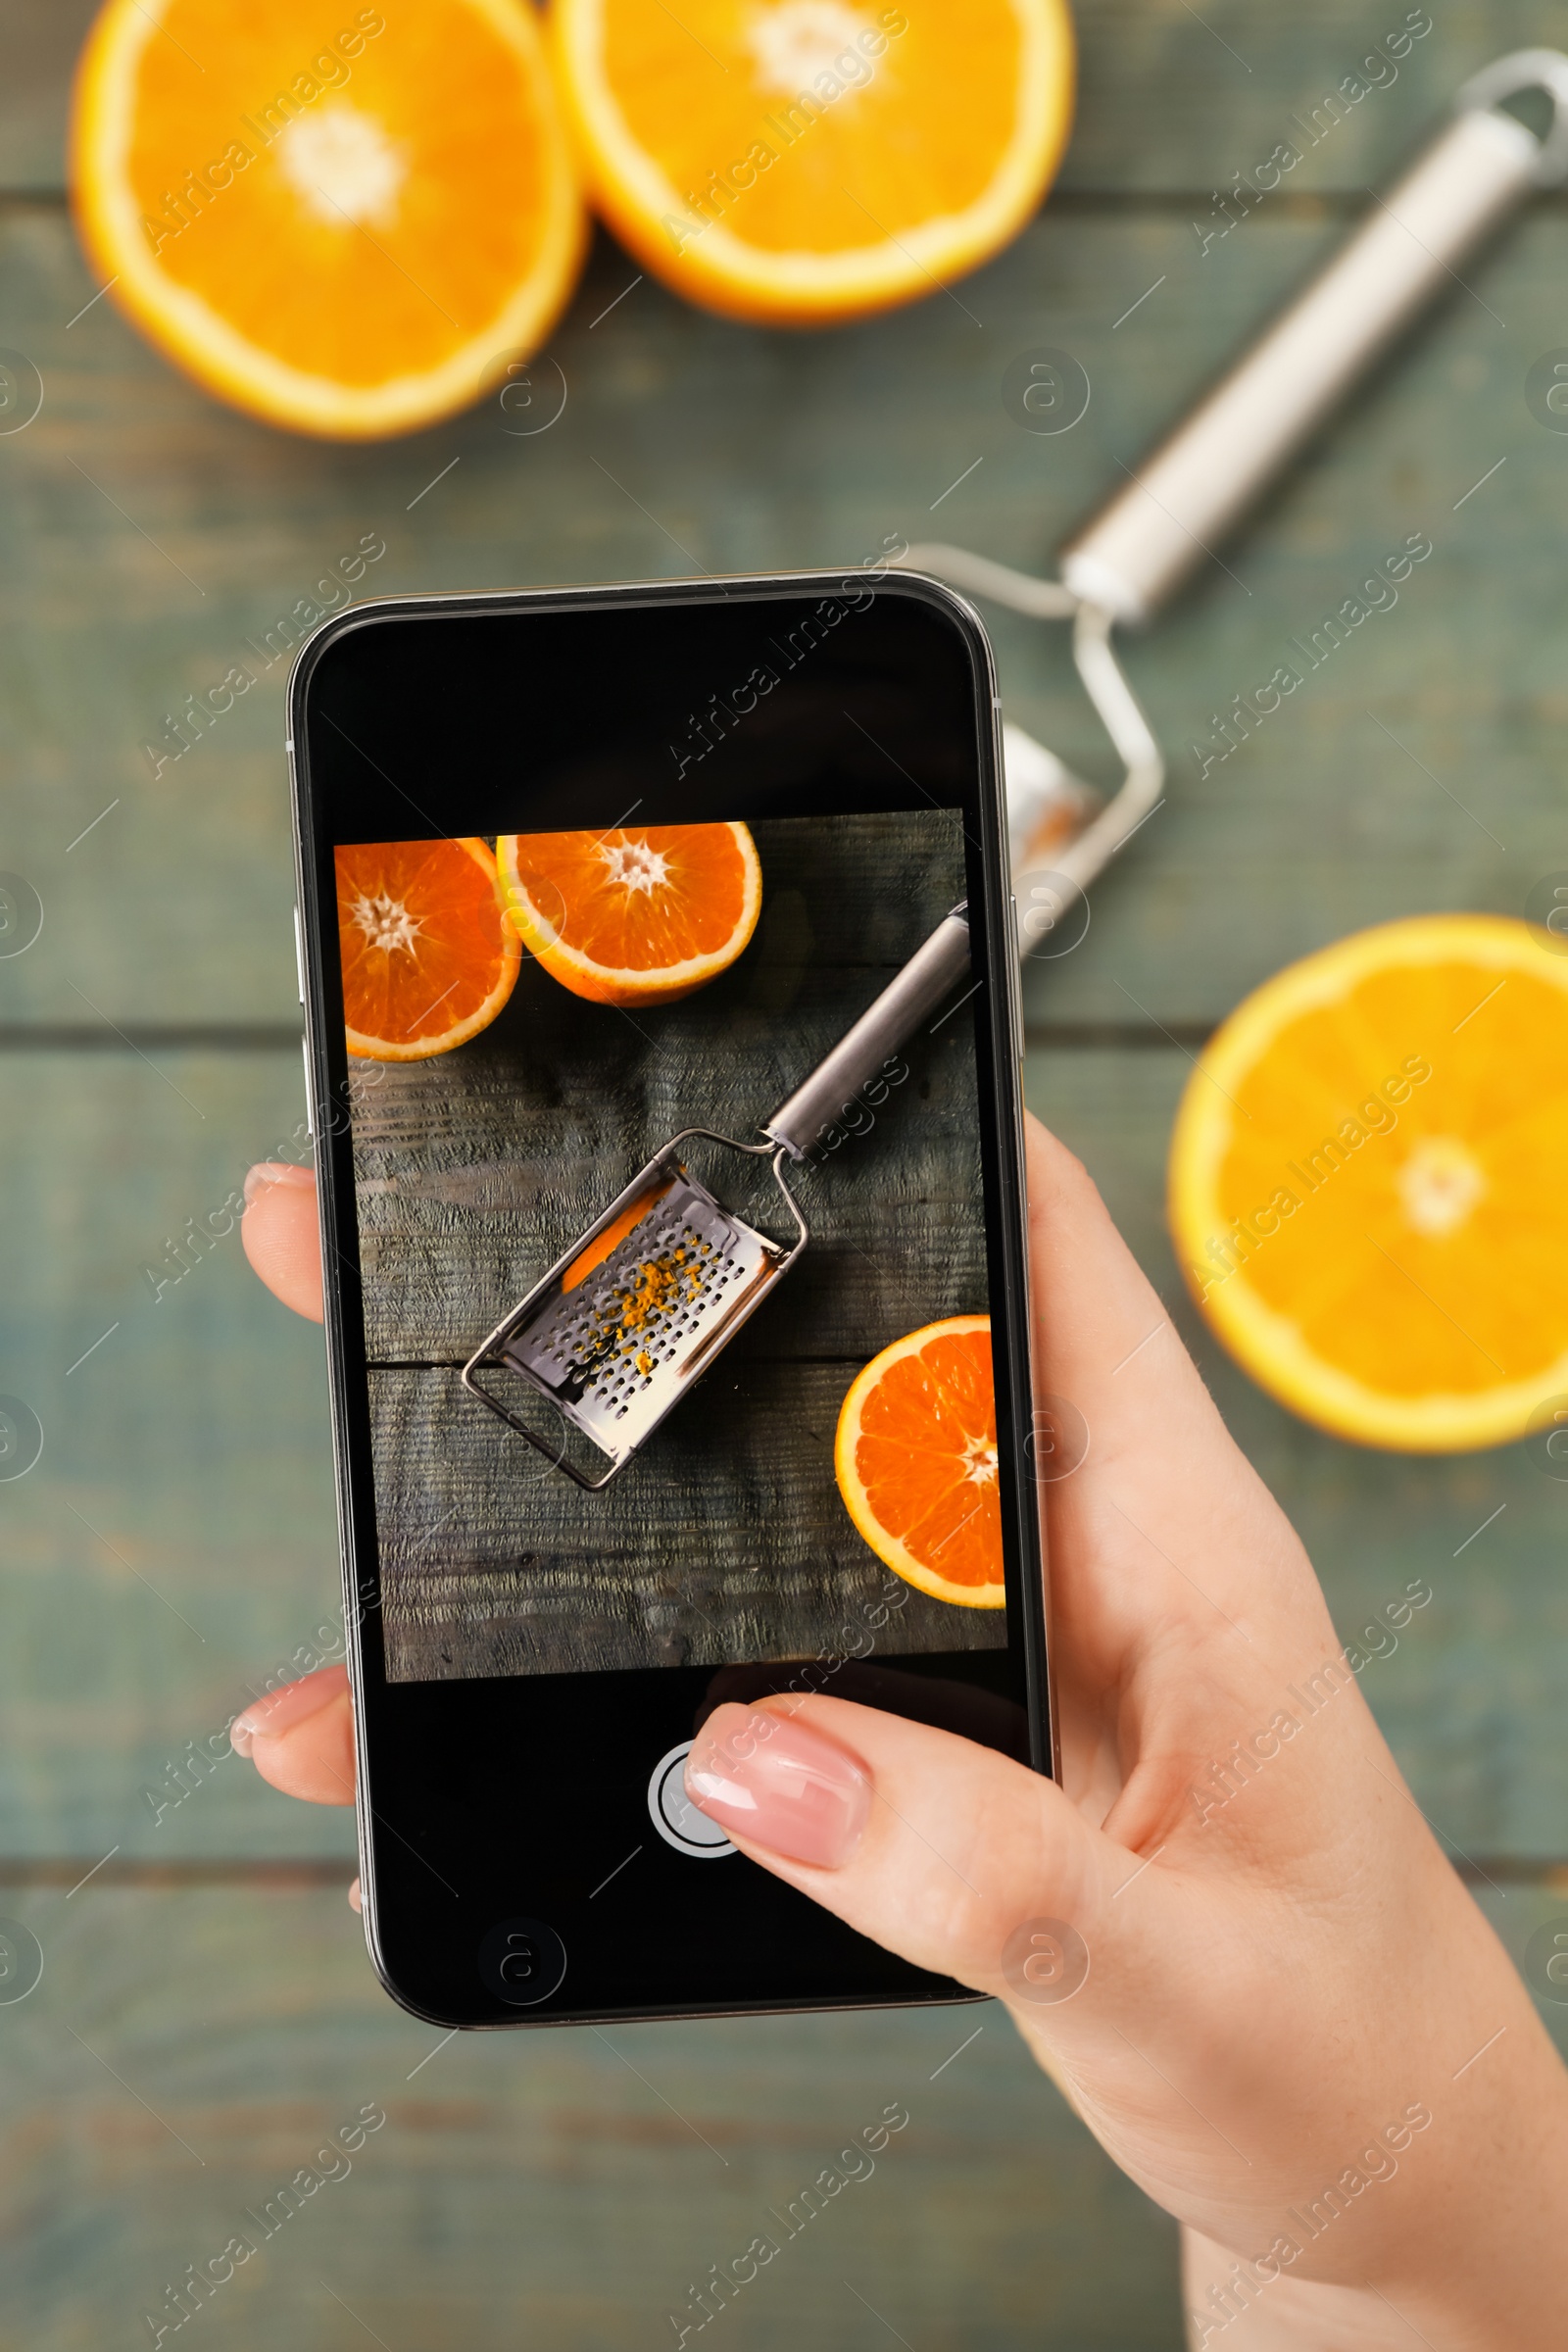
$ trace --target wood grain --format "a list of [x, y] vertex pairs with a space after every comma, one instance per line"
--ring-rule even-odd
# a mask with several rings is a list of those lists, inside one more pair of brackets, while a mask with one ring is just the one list
[[[630, 279], [607, 247], [556, 342], [573, 392], [559, 426], [536, 441], [511, 441], [483, 412], [408, 442], [347, 451], [270, 434], [184, 386], [103, 303], [66, 330], [92, 288], [57, 213], [0, 210], [0, 304], [49, 386], [43, 413], [0, 447], [6, 495], [0, 614], [0, 780], [10, 792], [6, 857], [42, 894], [48, 922], [35, 949], [0, 965], [0, 1023], [294, 1020], [281, 661], [249, 650], [367, 533], [387, 544], [361, 593], [860, 561], [892, 534], [944, 536], [1038, 570], [1066, 531], [1334, 239], [1339, 224], [1260, 212], [1202, 262], [1188, 224], [1157, 210], [1040, 221], [972, 283], [981, 331], [940, 300], [833, 336], [776, 338], [701, 318], [645, 281], [595, 329], [588, 322]], [[1172, 763], [1168, 801], [1099, 893], [1091, 937], [1073, 957], [1030, 971], [1031, 1018], [1211, 1023], [1277, 963], [1361, 923], [1425, 906], [1517, 908], [1536, 874], [1555, 869], [1555, 741], [1563, 705], [1551, 649], [1564, 595], [1551, 534], [1563, 446], [1524, 407], [1525, 372], [1557, 340], [1558, 226], [1548, 209], [1516, 230], [1384, 372], [1224, 555], [1224, 563], [1125, 657]], [[1200, 773], [1213, 723], [1413, 529], [1436, 543], [1392, 611], [1374, 616], [1231, 757]], [[991, 610], [1007, 710], [1097, 781], [1114, 772], [1058, 631]], [[1044, 341], [1076, 350], [1096, 388], [1082, 424], [1055, 440], [1019, 430], [1000, 400], [1007, 361]], [[238, 662], [255, 683], [156, 777], [145, 746]]]
[[858, 1364], [760, 1361], [737, 1344], [638, 1457], [603, 1494], [584, 1494], [462, 1391], [455, 1372], [378, 1372], [370, 1376], [389, 1673], [401, 1680], [804, 1658], [863, 1648], [872, 1622], [877, 1656], [1002, 1646], [1002, 1614], [955, 1608], [891, 1581], [850, 1521], [833, 1479], [832, 1445], [840, 1404]]
[[[44, 1980], [5, 2021], [12, 2132], [0, 2179], [0, 2223], [12, 2246], [0, 2348], [150, 2343], [144, 2318], [184, 2272], [247, 2231], [260, 2249], [201, 2311], [197, 2340], [240, 2352], [348, 2352], [371, 2330], [391, 2352], [537, 2343], [581, 2352], [673, 2342], [668, 2311], [686, 2308], [690, 2285], [748, 2245], [859, 2129], [899, 2102], [910, 2117], [865, 2178], [797, 2234], [727, 2316], [732, 2341], [750, 2352], [778, 2352], [807, 2336], [829, 2352], [864, 2352], [873, 2324], [851, 2285], [922, 2352], [1028, 2342], [1054, 2352], [1123, 2346], [1178, 2352], [1174, 2231], [1095, 2145], [992, 2006], [453, 2039], [397, 2010], [377, 1988], [341, 1890], [217, 1889], [154, 1895], [89, 1886], [71, 1899], [38, 1890], [4, 1897], [45, 1946]], [[269, 2241], [249, 2219], [367, 2103], [388, 2118], [352, 2157]], [[628, 1892], [617, 1917], [634, 1936], [639, 1907]], [[1114, 2262], [1084, 2259], [1085, 2246], [1117, 2250]]]
[[30, 1473], [0, 1484], [5, 1636], [0, 1650], [0, 1854], [198, 1853], [349, 1851], [348, 1824], [326, 1809], [281, 1810], [234, 1759], [190, 1777], [188, 1795], [172, 1776], [188, 1742], [205, 1740], [303, 1648], [323, 1655], [318, 1629], [342, 1626], [321, 1337], [264, 1294], [243, 1258], [233, 1211], [253, 1159], [307, 1150], [298, 1054], [144, 1054], [117, 1051], [0, 1054], [6, 1215], [0, 1233], [0, 1388], [28, 1403], [43, 1426], [43, 1452]]

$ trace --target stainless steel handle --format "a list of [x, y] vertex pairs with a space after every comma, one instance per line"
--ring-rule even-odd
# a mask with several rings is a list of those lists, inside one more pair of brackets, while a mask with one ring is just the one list
[[[1305, 442], [1347, 391], [1430, 300], [1453, 284], [1457, 268], [1533, 187], [1559, 176], [1562, 113], [1568, 102], [1568, 59], [1543, 50], [1497, 61], [1460, 94], [1460, 110], [1306, 289], [1061, 553], [1061, 576], [1069, 591], [1124, 623], [1150, 618]], [[1494, 101], [1531, 83], [1545, 86], [1556, 100], [1560, 124], [1545, 144]]]
[[949, 915], [807, 1079], [762, 1126], [761, 1133], [799, 1161], [857, 1094], [970, 969], [970, 934], [963, 906]]

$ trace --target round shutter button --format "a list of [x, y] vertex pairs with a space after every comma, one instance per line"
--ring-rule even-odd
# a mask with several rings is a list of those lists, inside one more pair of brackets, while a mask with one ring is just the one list
[[549, 1998], [562, 1985], [568, 1961], [564, 1943], [557, 1933], [540, 1920], [513, 1917], [494, 1926], [479, 1945], [478, 1970], [489, 1991], [512, 2006], [535, 2005]]
[[689, 1858], [720, 1858], [737, 1853], [722, 1828], [692, 1803], [684, 1788], [683, 1766], [694, 1742], [688, 1740], [668, 1751], [656, 1766], [648, 1788], [648, 1807], [653, 1824], [666, 1843]]

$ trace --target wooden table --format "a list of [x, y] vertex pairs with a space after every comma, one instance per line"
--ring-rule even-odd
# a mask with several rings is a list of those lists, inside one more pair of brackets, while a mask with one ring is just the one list
[[[947, 297], [832, 335], [764, 335], [679, 307], [636, 271], [605, 239], [555, 345], [571, 398], [549, 435], [514, 441], [479, 414], [387, 448], [331, 448], [277, 436], [205, 401], [96, 302], [61, 199], [61, 135], [81, 0], [8, 0], [0, 97], [0, 335], [43, 371], [43, 413], [0, 449], [0, 861], [40, 895], [43, 933], [0, 971], [5, 1173], [0, 1389], [25, 1399], [45, 1431], [37, 1469], [0, 1490], [0, 1909], [42, 1942], [44, 1981], [0, 2019], [9, 2092], [3, 2180], [10, 2276], [0, 2344], [43, 2352], [145, 2340], [143, 2317], [367, 2101], [389, 2123], [201, 2316], [207, 2341], [238, 2348], [545, 2344], [568, 2352], [667, 2341], [667, 2312], [888, 2099], [908, 2104], [911, 2128], [727, 2321], [735, 2345], [863, 2347], [892, 2327], [918, 2350], [1177, 2345], [1174, 2230], [1111, 2169], [991, 2011], [441, 2042], [376, 1989], [340, 1890], [351, 1870], [348, 1818], [291, 1806], [202, 1744], [267, 1680], [329, 1652], [338, 1604], [320, 1345], [250, 1280], [234, 1237], [175, 1248], [302, 1119], [278, 662], [179, 759], [156, 764], [182, 697], [207, 690], [366, 533], [386, 542], [366, 590], [456, 587], [859, 561], [893, 534], [945, 536], [1031, 568], [1358, 211], [1464, 74], [1497, 52], [1561, 34], [1547, 0], [1452, 0], [1398, 73], [1318, 139], [1284, 188], [1220, 236], [1215, 192], [1269, 154], [1403, 14], [1342, 0], [1300, 12], [1217, 0], [1089, 0], [1078, 132], [1058, 191], [1011, 251]], [[1529, 365], [1560, 341], [1565, 198], [1545, 197], [1316, 449], [1183, 607], [1128, 658], [1174, 765], [1168, 801], [1099, 893], [1084, 946], [1027, 977], [1030, 1100], [1088, 1160], [1254, 1460], [1303, 1529], [1344, 1632], [1418, 1574], [1436, 1597], [1362, 1684], [1415, 1788], [1512, 1950], [1568, 1904], [1568, 1599], [1561, 1569], [1568, 1494], [1515, 1450], [1431, 1462], [1356, 1451], [1311, 1432], [1261, 1396], [1193, 1323], [1160, 1219], [1164, 1142], [1193, 1050], [1243, 992], [1290, 957], [1378, 917], [1446, 906], [1519, 910], [1535, 877], [1562, 867], [1564, 439], [1541, 428], [1522, 398]], [[1432, 536], [1433, 559], [1234, 758], [1200, 772], [1214, 717], [1412, 529]], [[1054, 634], [995, 615], [1007, 708], [1077, 766], [1108, 764]], [[1020, 431], [1000, 397], [1006, 363], [1045, 342], [1071, 349], [1095, 387], [1082, 424], [1055, 440]]]

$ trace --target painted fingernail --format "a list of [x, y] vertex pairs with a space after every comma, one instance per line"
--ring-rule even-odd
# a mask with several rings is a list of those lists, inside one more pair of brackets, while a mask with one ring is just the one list
[[872, 1785], [865, 1767], [842, 1744], [797, 1718], [730, 1704], [714, 1710], [695, 1741], [684, 1770], [687, 1792], [702, 1811], [746, 1840], [795, 1860], [832, 1869], [847, 1861], [862, 1838], [871, 1806]]
[[347, 1669], [341, 1665], [326, 1668], [274, 1690], [240, 1713], [229, 1727], [230, 1745], [237, 1754], [250, 1756], [255, 1737], [276, 1737], [321, 1711], [347, 1688]]
[[247, 1207], [263, 1193], [275, 1185], [304, 1190], [314, 1187], [315, 1178], [313, 1169], [288, 1163], [267, 1163], [254, 1165], [246, 1175], [243, 1188], [243, 1198]]

